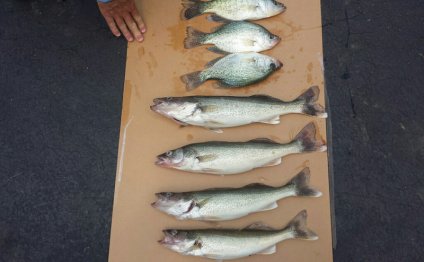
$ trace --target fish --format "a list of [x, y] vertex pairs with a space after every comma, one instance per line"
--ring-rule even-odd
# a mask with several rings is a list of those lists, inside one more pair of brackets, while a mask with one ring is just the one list
[[186, 29], [186, 37], [184, 41], [184, 45], [186, 49], [194, 48], [195, 47], [206, 44], [213, 44], [213, 47], [207, 48], [211, 51], [221, 54], [247, 52], [259, 52], [271, 49], [281, 41], [280, 37], [269, 32], [266, 28], [254, 23], [242, 21], [238, 21], [225, 24], [217, 28], [210, 33], [205, 33], [197, 30], [190, 26]]
[[191, 73], [182, 76], [181, 79], [186, 85], [186, 90], [190, 91], [198, 87], [207, 80], [219, 80], [215, 87], [220, 88], [231, 88], [247, 86], [258, 82], [268, 77], [272, 73], [277, 70], [282, 66], [281, 62], [274, 58], [269, 56], [253, 52], [241, 53], [232, 54], [212, 60], [206, 65], [204, 70]]
[[312, 152], [316, 151], [321, 152], [326, 151], [327, 148], [323, 140], [315, 138], [316, 130], [314, 123], [312, 121], [302, 129], [290, 143], [286, 144], [282, 144], [266, 138], [260, 138], [245, 142], [211, 141], [207, 142], [190, 144], [177, 149], [171, 150], [157, 156], [155, 164], [161, 167], [177, 169], [189, 172], [222, 175], [227, 175], [243, 173], [259, 167], [274, 166], [279, 165], [282, 161], [282, 157], [292, 154], [297, 154], [305, 152]]
[[162, 192], [156, 194], [158, 200], [151, 204], [154, 208], [173, 216], [180, 220], [191, 220], [220, 221], [237, 219], [246, 216], [251, 213], [270, 210], [274, 209], [278, 207], [277, 201], [281, 199], [294, 196], [309, 197], [318, 197], [323, 194], [309, 186], [310, 174], [310, 170], [306, 167], [298, 174], [292, 178], [289, 182], [282, 186], [274, 187], [258, 183], [251, 184], [241, 188], [225, 188], [209, 189], [201, 191], [184, 192], [180, 193], [170, 192]]
[[218, 22], [251, 20], [259, 20], [277, 15], [285, 11], [286, 9], [285, 5], [275, 0], [213, 0], [209, 1], [193, 0], [183, 0], [182, 4], [184, 8], [181, 13], [181, 17], [184, 21], [206, 13], [213, 13], [207, 18], [211, 21]]
[[279, 124], [281, 115], [296, 113], [326, 118], [327, 114], [322, 106], [316, 102], [319, 96], [319, 88], [316, 86], [312, 86], [297, 98], [289, 102], [265, 95], [241, 96], [201, 96], [169, 97], [155, 98], [152, 105], [150, 107], [153, 111], [173, 120], [183, 126], [192, 125], [207, 128], [216, 132], [222, 132], [222, 128], [226, 128], [247, 125], [252, 123]]
[[219, 260], [225, 260], [236, 259], [258, 254], [267, 255], [276, 253], [276, 245], [280, 242], [291, 239], [312, 240], [318, 240], [318, 235], [307, 227], [307, 210], [301, 210], [283, 229], [274, 229], [262, 223], [255, 223], [243, 229], [203, 229], [187, 230], [173, 229], [163, 230], [164, 236], [159, 242], [163, 246], [183, 255], [196, 256]]

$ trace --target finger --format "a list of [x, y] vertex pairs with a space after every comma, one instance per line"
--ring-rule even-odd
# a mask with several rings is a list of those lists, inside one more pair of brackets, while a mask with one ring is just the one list
[[105, 19], [112, 33], [117, 37], [119, 37], [121, 34], [117, 27], [115, 22], [112, 17], [105, 17]]
[[132, 11], [131, 14], [136, 22], [138, 26], [138, 27], [142, 33], [145, 33], [147, 29], [146, 28], [145, 24], [142, 18], [138, 12], [136, 8], [135, 10]]
[[124, 15], [124, 19], [127, 26], [131, 32], [133, 36], [138, 40], [136, 41], [142, 41], [143, 39], [142, 32], [141, 34], [140, 30], [137, 25], [133, 18], [130, 14], [126, 14], [128, 15]]
[[133, 36], [132, 35], [129, 31], [123, 19], [122, 18], [117, 16], [118, 17], [114, 17], [115, 20], [118, 26], [118, 27], [127, 40], [128, 41], [130, 42], [134, 40]]

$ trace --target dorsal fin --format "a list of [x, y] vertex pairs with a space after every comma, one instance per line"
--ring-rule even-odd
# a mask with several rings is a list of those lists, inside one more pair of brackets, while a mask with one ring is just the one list
[[262, 222], [256, 222], [250, 225], [243, 229], [246, 230], [266, 230], [270, 231], [275, 230], [275, 229], [267, 225]]
[[212, 47], [208, 47], [207, 50], [208, 50], [215, 53], [224, 55], [228, 55], [229, 53], [218, 48], [219, 47], [213, 46]]
[[255, 139], [250, 140], [247, 142], [251, 142], [264, 143], [271, 143], [273, 144], [278, 143], [268, 138], [257, 138]]
[[213, 65], [223, 58], [224, 57], [220, 57], [216, 58], [212, 60], [205, 65], [205, 68], [209, 68], [213, 66]]
[[282, 102], [283, 102], [283, 101], [279, 99], [268, 95], [261, 94], [258, 94], [250, 96], [252, 98], [257, 98], [269, 101]]
[[268, 187], [267, 185], [260, 183], [252, 183], [250, 184], [249, 184], [243, 187], [244, 188], [248, 188], [263, 187]]

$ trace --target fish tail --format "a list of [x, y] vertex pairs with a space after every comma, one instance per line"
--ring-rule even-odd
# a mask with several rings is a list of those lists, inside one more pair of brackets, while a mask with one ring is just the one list
[[302, 110], [303, 113], [309, 115], [317, 116], [320, 118], [325, 118], [327, 117], [327, 113], [326, 113], [324, 108], [316, 102], [318, 99], [320, 91], [318, 87], [319, 86], [312, 86], [306, 91], [301, 95], [299, 96], [297, 100], [301, 100], [306, 102], [305, 103]]
[[188, 20], [194, 17], [201, 15], [203, 11], [203, 4], [205, 3], [200, 0], [184, 0], [182, 4], [184, 8], [181, 13], [181, 18], [184, 20]]
[[294, 187], [296, 197], [297, 196], [301, 196], [318, 197], [322, 195], [323, 194], [319, 191], [314, 189], [309, 186], [310, 176], [310, 169], [306, 166], [301, 172], [291, 179], [288, 185], [293, 185]]
[[207, 34], [207, 33], [202, 32], [197, 30], [190, 26], [188, 26], [186, 32], [186, 37], [184, 41], [184, 46], [187, 50], [188, 49], [198, 46], [202, 44], [204, 39]]
[[204, 81], [201, 76], [202, 71], [198, 71], [194, 72], [181, 76], [181, 80], [186, 84], [186, 90], [189, 91], [190, 91], [200, 86]]
[[295, 216], [286, 227], [284, 230], [290, 230], [293, 234], [293, 238], [297, 239], [310, 240], [317, 240], [318, 238], [317, 234], [311, 230], [307, 228], [307, 210], [303, 210]]
[[315, 125], [312, 122], [307, 125], [299, 132], [295, 138], [295, 142], [300, 142], [302, 148], [301, 152], [307, 152], [316, 151], [323, 152], [327, 150], [327, 146], [326, 146], [324, 141], [320, 139], [318, 141], [315, 137], [316, 133], [316, 129]]

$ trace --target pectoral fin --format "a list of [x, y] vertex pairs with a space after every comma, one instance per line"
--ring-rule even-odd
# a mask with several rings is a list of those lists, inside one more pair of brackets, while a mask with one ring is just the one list
[[208, 129], [214, 132], [219, 134], [223, 133], [223, 130], [222, 129], [210, 128]]
[[218, 158], [218, 156], [212, 154], [208, 155], [198, 156], [197, 159], [198, 159], [200, 163], [205, 162], [213, 161], [214, 160]]
[[259, 254], [265, 255], [274, 254], [276, 251], [276, 246], [274, 245], [261, 251], [256, 254]]
[[222, 171], [218, 169], [208, 168], [203, 168], [202, 171], [205, 172], [215, 174], [220, 174], [221, 172]]
[[279, 124], [280, 122], [280, 118], [281, 117], [277, 116], [276, 117], [268, 119], [269, 120], [260, 121], [260, 123], [271, 124]]
[[243, 45], [249, 46], [253, 46], [251, 47], [255, 46], [256, 41], [249, 39], [244, 39], [241, 41], [245, 44]]
[[265, 207], [258, 211], [265, 211], [274, 209], [278, 207], [278, 204], [275, 202], [274, 202], [269, 205]]
[[278, 158], [264, 165], [263, 167], [275, 166], [281, 164], [282, 160], [281, 158]]

